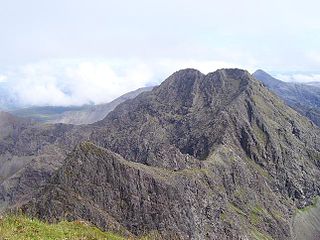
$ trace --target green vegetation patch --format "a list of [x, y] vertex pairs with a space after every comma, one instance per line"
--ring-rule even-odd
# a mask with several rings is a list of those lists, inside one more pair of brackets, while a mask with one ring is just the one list
[[268, 216], [269, 214], [263, 207], [257, 204], [255, 206], [251, 207], [250, 218], [251, 223], [255, 225], [257, 225], [263, 222], [264, 217]]
[[260, 143], [264, 146], [267, 144], [267, 138], [266, 134], [260, 127], [255, 124], [253, 127], [253, 128], [255, 135], [258, 139]]
[[229, 206], [229, 210], [233, 211], [231, 212], [236, 212], [238, 214], [242, 216], [247, 217], [247, 214], [245, 213], [239, 208], [234, 204], [233, 203], [229, 203], [228, 208]]
[[59, 223], [55, 224], [49, 224], [35, 219], [31, 219], [27, 217], [23, 216], [10, 215], [0, 219], [0, 240], [68, 240], [122, 240], [126, 239], [115, 234], [107, 232], [103, 232], [97, 228], [90, 225], [86, 223], [80, 221], [72, 222], [63, 221]]
[[271, 240], [273, 239], [269, 236], [255, 229], [251, 231], [251, 232], [253, 239], [260, 240]]

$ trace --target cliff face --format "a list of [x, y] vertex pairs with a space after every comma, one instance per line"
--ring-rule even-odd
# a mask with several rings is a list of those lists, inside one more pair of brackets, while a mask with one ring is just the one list
[[103, 120], [80, 131], [86, 134], [90, 142], [84, 142], [77, 146], [56, 172], [33, 199], [22, 207], [28, 214], [52, 221], [65, 218], [72, 219], [83, 218], [103, 228], [123, 231], [129, 234], [139, 235], [156, 231], [164, 238], [179, 239], [293, 239], [291, 221], [296, 207], [303, 207], [311, 203], [312, 198], [319, 193], [320, 130], [309, 121], [287, 106], [247, 72], [239, 69], [224, 69], [205, 75], [195, 70], [187, 69], [175, 73], [159, 86], [154, 89], [120, 105]]

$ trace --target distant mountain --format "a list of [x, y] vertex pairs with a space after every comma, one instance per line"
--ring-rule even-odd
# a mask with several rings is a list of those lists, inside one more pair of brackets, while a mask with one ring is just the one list
[[285, 82], [275, 78], [270, 75], [262, 70], [258, 70], [252, 75], [257, 79], [264, 83], [269, 89], [283, 99], [288, 105], [314, 122], [316, 125], [320, 126], [320, 86], [316, 83], [311, 83], [305, 84], [301, 83]]
[[123, 95], [109, 103], [96, 105], [88, 105], [77, 107], [79, 106], [63, 107], [55, 106], [33, 107], [18, 109], [16, 109], [10, 112], [14, 115], [21, 117], [30, 118], [40, 122], [49, 123], [57, 123], [74, 124], [78, 125], [83, 124], [89, 124], [101, 120], [119, 104], [129, 99], [131, 99], [143, 92], [152, 90], [153, 87], [144, 87], [146, 88], [141, 88]]

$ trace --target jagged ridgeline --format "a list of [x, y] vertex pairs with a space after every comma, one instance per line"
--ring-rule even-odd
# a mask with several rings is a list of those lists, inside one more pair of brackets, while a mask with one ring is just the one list
[[[173, 74], [159, 86], [119, 105], [101, 121], [87, 126], [53, 125], [24, 127], [5, 139], [15, 136], [11, 145], [1, 152], [3, 161], [17, 156], [18, 159], [31, 158], [30, 164], [17, 167], [19, 171], [8, 176], [2, 181], [2, 206], [22, 209], [28, 215], [51, 221], [83, 219], [92, 223], [105, 230], [119, 231], [129, 236], [156, 233], [166, 239], [294, 239], [295, 233], [292, 222], [297, 209], [310, 205], [319, 192], [320, 129], [307, 119], [286, 105], [246, 71], [235, 69], [224, 69], [205, 75], [196, 70], [186, 69]], [[42, 142], [35, 141], [39, 135], [44, 135]], [[28, 152], [28, 145], [37, 151]], [[40, 174], [46, 169], [46, 174]]]

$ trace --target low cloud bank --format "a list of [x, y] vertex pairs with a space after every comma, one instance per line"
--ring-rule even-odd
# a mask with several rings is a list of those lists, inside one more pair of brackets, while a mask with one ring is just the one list
[[276, 78], [286, 82], [293, 82], [306, 83], [319, 82], [320, 84], [320, 74], [316, 73], [289, 73], [287, 74], [276, 74], [275, 76]]
[[0, 74], [0, 82], [5, 81], [10, 95], [17, 101], [17, 105], [22, 106], [64, 106], [106, 103], [125, 93], [141, 87], [149, 86], [158, 84], [174, 71], [184, 68], [192, 67], [200, 70], [206, 73], [224, 67], [233, 67], [236, 65], [218, 61], [169, 60], [164, 60], [146, 63], [139, 61], [129, 60], [125, 62], [121, 61], [91, 60], [51, 60], [47, 61], [29, 64], [23, 66], [12, 68], [7, 72]]

